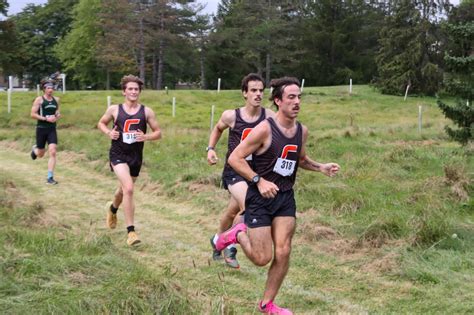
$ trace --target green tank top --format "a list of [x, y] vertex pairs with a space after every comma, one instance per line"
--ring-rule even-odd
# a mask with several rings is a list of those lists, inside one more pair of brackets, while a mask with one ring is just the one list
[[[41, 116], [46, 117], [51, 115], [55, 115], [57, 108], [58, 110], [58, 105], [56, 99], [53, 97], [51, 101], [49, 101], [42, 96], [43, 101], [42, 102], [38, 111], [38, 114]], [[37, 127], [42, 128], [48, 128], [55, 127], [56, 123], [47, 122], [47, 121], [38, 120], [37, 125]]]

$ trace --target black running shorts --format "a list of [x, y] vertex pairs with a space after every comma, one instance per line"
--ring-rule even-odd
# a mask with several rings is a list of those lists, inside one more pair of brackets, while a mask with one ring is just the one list
[[222, 178], [222, 182], [224, 189], [228, 190], [228, 187], [239, 182], [246, 181], [246, 179], [241, 176], [237, 173], [233, 171], [227, 171], [223, 173]]
[[116, 153], [111, 150], [109, 153], [109, 157], [110, 161], [111, 171], [113, 171], [112, 165], [115, 165], [114, 166], [118, 164], [125, 163], [129, 166], [130, 171], [130, 175], [133, 177], [138, 177], [141, 169], [142, 163], [142, 155], [137, 152], [130, 152], [126, 154], [123, 153], [121, 154]]
[[36, 131], [36, 145], [38, 149], [44, 149], [46, 144], [46, 143], [51, 144], [57, 144], [57, 136], [56, 127], [48, 128], [38, 128], [37, 126]]
[[267, 226], [271, 226], [274, 217], [285, 216], [296, 217], [296, 203], [294, 197], [294, 193], [293, 189], [283, 192], [278, 192], [275, 198], [263, 198], [258, 190], [257, 185], [249, 185], [247, 192], [245, 204], [245, 224], [250, 228], [254, 228]]

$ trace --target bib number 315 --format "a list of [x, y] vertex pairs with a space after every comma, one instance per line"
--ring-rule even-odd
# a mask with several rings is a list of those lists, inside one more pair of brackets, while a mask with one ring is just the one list
[[123, 134], [122, 132], [123, 138], [123, 142], [129, 144], [135, 143], [136, 141], [136, 133], [134, 132], [124, 132]]

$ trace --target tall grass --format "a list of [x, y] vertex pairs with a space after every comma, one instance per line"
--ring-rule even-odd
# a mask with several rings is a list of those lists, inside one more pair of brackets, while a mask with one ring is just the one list
[[[346, 87], [305, 88], [299, 120], [309, 127], [310, 133], [307, 145], [308, 155], [321, 162], [335, 161], [341, 165], [341, 173], [335, 178], [327, 178], [319, 174], [300, 170], [295, 188], [301, 225], [297, 231], [297, 237], [302, 237], [301, 246], [295, 250], [293, 264], [298, 272], [290, 275], [302, 284], [302, 292], [316, 283], [323, 289], [340, 290], [345, 298], [359, 301], [362, 308], [381, 313], [469, 312], [473, 310], [472, 302], [466, 302], [473, 292], [474, 205], [472, 200], [474, 164], [472, 160], [472, 147], [463, 148], [448, 140], [443, 127], [449, 123], [439, 111], [433, 98], [407, 98], [381, 95], [367, 86], [354, 86], [354, 95], [349, 95]], [[30, 301], [47, 312], [63, 306], [73, 310], [149, 312], [157, 312], [150, 301], [158, 301], [165, 290], [158, 273], [145, 280], [140, 267], [125, 253], [117, 254], [107, 238], [88, 240], [85, 250], [77, 244], [87, 240], [87, 235], [70, 235], [67, 230], [57, 227], [46, 233], [2, 224], [8, 231], [0, 236], [4, 248], [2, 255], [4, 262], [2, 275], [10, 284], [0, 290], [6, 298], [1, 301], [9, 310], [20, 310], [25, 300]], [[216, 219], [226, 203], [227, 195], [218, 187], [226, 148], [227, 134], [220, 141], [216, 149], [221, 160], [216, 168], [207, 166], [205, 148], [208, 140], [211, 106], [216, 105], [216, 119], [224, 110], [241, 106], [243, 101], [239, 91], [172, 91], [168, 92], [143, 91], [141, 101], [153, 108], [163, 131], [163, 140], [145, 144], [144, 173], [161, 188], [159, 192], [174, 200], [190, 202], [207, 213], [209, 220]], [[59, 123], [59, 164], [63, 151], [72, 151], [83, 156], [82, 164], [105, 174], [110, 174], [107, 165], [109, 140], [96, 129], [96, 123], [106, 108], [106, 95], [112, 95], [114, 104], [123, 100], [119, 91], [73, 92], [62, 95], [62, 118]], [[14, 142], [27, 153], [34, 140], [34, 121], [28, 117], [34, 93], [14, 93], [12, 113], [7, 115], [5, 107], [0, 108], [0, 141]], [[367, 261], [354, 258], [347, 269], [338, 256], [367, 248], [392, 253], [395, 267], [382, 272], [381, 279], [374, 281], [368, 276], [355, 275]], [[325, 226], [352, 245], [344, 250], [321, 254], [306, 241], [320, 238], [306, 235], [314, 232], [313, 226]], [[79, 291], [74, 302], [59, 303], [62, 291], [76, 292], [74, 281], [58, 274], [80, 274], [90, 267], [97, 282], [87, 277], [80, 281], [91, 282], [90, 291], [98, 298], [89, 302]], [[322, 311], [334, 312], [333, 301], [326, 296], [308, 296], [304, 309], [308, 311], [315, 307]], [[122, 283], [125, 287], [127, 282], [142, 283], [145, 289], [132, 289], [130, 294], [146, 298], [129, 300], [112, 283]], [[27, 258], [21, 263], [14, 259], [17, 252], [31, 254], [46, 256], [31, 263]], [[42, 205], [31, 206], [25, 210], [15, 211], [15, 216], [32, 216]], [[190, 306], [181, 295], [173, 293], [164, 299], [176, 301], [185, 309]], [[418, 132], [418, 105], [423, 105], [423, 131]], [[177, 98], [176, 118], [171, 115], [171, 97]], [[59, 242], [53, 242], [59, 231], [69, 236]], [[58, 262], [47, 260], [51, 252], [62, 257]], [[315, 255], [321, 259], [316, 273], [312, 264]], [[397, 281], [401, 286], [387, 287], [383, 281]], [[39, 291], [47, 296], [46, 303], [40, 303]], [[116, 277], [116, 268], [128, 280]], [[35, 270], [44, 278], [38, 279], [31, 270]], [[13, 212], [4, 207], [2, 216]], [[384, 302], [375, 303], [371, 296], [377, 297]], [[297, 303], [288, 295], [285, 302]], [[396, 291], [408, 283], [403, 292]]]

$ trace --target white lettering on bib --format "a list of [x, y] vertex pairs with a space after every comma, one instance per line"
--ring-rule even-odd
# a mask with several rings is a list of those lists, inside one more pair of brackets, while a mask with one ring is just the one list
[[291, 176], [293, 173], [295, 169], [296, 161], [282, 158], [278, 158], [273, 170], [274, 172], [283, 176]]
[[123, 142], [129, 144], [135, 143], [136, 141], [136, 132], [123, 132], [122, 134]]

